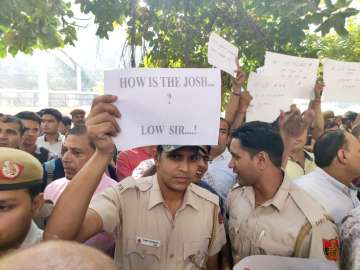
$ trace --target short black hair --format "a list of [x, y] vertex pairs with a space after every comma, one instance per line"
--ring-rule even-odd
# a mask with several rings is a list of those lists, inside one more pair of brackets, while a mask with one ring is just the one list
[[270, 123], [263, 122], [257, 121], [253, 121], [244, 124], [240, 127], [236, 129], [232, 132], [232, 138], [240, 141], [241, 146], [249, 152], [252, 157], [258, 153], [262, 151], [266, 152], [268, 154], [271, 161], [276, 167], [281, 168], [283, 152], [284, 148], [283, 142], [279, 133]]
[[71, 126], [72, 120], [71, 122], [71, 118], [67, 116], [63, 116], [61, 121], [64, 125], [65, 126]]
[[58, 122], [60, 122], [62, 120], [62, 116], [61, 112], [56, 109], [52, 108], [45, 108], [47, 109], [43, 109], [40, 111], [40, 115], [42, 116], [46, 114], [53, 115], [51, 116], [55, 117]]
[[19, 130], [21, 137], [25, 132], [26, 130], [22, 122], [21, 123], [21, 119], [15, 116], [3, 114], [0, 117], [0, 122], [7, 123], [15, 123], [19, 125]]
[[32, 187], [28, 189], [27, 189], [30, 195], [32, 201], [38, 194], [40, 194], [43, 190], [42, 185], [38, 186], [40, 185]]
[[314, 150], [315, 162], [317, 166], [321, 168], [329, 166], [332, 162], [336, 156], [339, 149], [343, 148], [346, 144], [345, 130], [337, 129], [339, 130], [328, 131], [319, 137], [314, 146]]
[[352, 129], [352, 134], [357, 138], [359, 138], [360, 136], [360, 124], [356, 126]]
[[26, 120], [30, 120], [36, 122], [40, 125], [41, 124], [41, 120], [40, 116], [36, 113], [31, 111], [24, 111], [17, 113], [15, 116], [19, 118], [19, 119]]
[[[83, 124], [81, 125], [77, 125], [70, 129], [68, 132], [65, 137], [69, 136], [70, 135], [80, 136], [83, 135], [87, 135], [87, 130], [85, 125]], [[90, 141], [90, 146], [94, 149], [97, 147], [93, 144], [94, 143]]]

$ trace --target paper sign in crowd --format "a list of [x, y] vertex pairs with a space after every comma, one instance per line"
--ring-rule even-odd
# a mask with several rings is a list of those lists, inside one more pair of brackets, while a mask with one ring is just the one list
[[313, 91], [317, 77], [317, 71], [319, 63], [318, 59], [303, 58], [279, 54], [270, 52], [266, 52], [264, 66], [256, 73], [251, 73], [248, 80], [247, 90], [250, 92], [253, 98], [247, 113], [247, 121], [259, 120], [269, 122], [275, 121], [281, 110], [288, 110], [294, 99], [299, 98], [310, 99], [313, 95]]
[[[120, 125], [123, 131], [115, 140], [119, 150], [124, 150], [140, 146], [164, 144], [195, 145], [217, 145], [218, 136], [221, 94], [221, 78], [219, 69], [130, 69], [126, 70], [114, 70], [105, 72], [105, 92], [119, 97], [117, 104], [122, 114]], [[247, 113], [247, 121], [259, 120], [269, 122], [274, 121], [279, 114], [280, 110], [288, 110], [294, 99], [299, 98], [309, 99], [313, 97], [313, 90], [316, 82], [319, 60], [285, 55], [270, 52], [266, 52], [264, 66], [249, 75], [247, 88], [253, 98]], [[343, 62], [327, 59], [324, 63], [324, 78], [325, 86], [324, 90], [326, 101], [342, 101], [349, 102], [360, 101], [360, 63]], [[233, 76], [236, 69], [235, 59], [238, 54], [238, 49], [215, 33], [211, 33], [208, 46], [208, 59], [209, 63]]]
[[116, 104], [123, 115], [119, 121], [122, 131], [115, 141], [120, 151], [147, 145], [171, 144], [184, 145], [216, 145], [218, 140], [221, 94], [221, 84], [220, 71], [216, 69], [140, 69], [114, 70], [105, 72], [105, 90], [107, 94], [112, 94], [119, 97]]
[[[313, 98], [313, 91], [317, 77], [317, 73], [319, 64], [319, 59], [304, 58], [269, 52], [266, 52], [264, 66], [259, 68], [256, 74], [249, 74], [248, 89], [253, 97], [250, 107], [247, 114], [247, 120], [259, 120], [271, 122], [279, 115], [280, 109], [287, 110], [289, 105], [296, 99], [309, 99]], [[327, 59], [324, 60], [324, 99], [329, 102], [360, 102], [360, 63], [343, 62]], [[234, 76], [233, 70], [237, 68], [233, 60], [238, 55], [238, 51], [236, 47], [219, 36], [215, 33], [211, 33], [208, 46], [208, 62], [214, 66]]]
[[324, 97], [326, 101], [341, 102], [360, 102], [360, 63], [346, 62], [337, 61], [329, 59], [325, 59], [323, 69], [325, 86], [324, 91]]
[[232, 76], [234, 76], [235, 71], [237, 68], [234, 59], [238, 57], [238, 48], [227, 41], [215, 33], [211, 33], [208, 44], [208, 63], [226, 72]]

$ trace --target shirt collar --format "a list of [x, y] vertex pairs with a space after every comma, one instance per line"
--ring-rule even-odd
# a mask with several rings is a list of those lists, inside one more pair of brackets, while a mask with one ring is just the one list
[[[62, 141], [63, 137], [63, 134], [62, 136], [59, 132], [57, 135], [58, 135], [57, 138], [56, 142], [57, 141], [58, 142]], [[44, 139], [45, 143], [47, 140], [47, 136], [48, 135], [44, 134]]]
[[[310, 153], [304, 150], [305, 161], [307, 160], [311, 162], [315, 161], [314, 160]], [[289, 158], [291, 161], [298, 162], [294, 159], [293, 159], [289, 154]]]
[[187, 189], [186, 189], [184, 197], [183, 204], [184, 206], [188, 205], [192, 207], [197, 210], [201, 209], [200, 208], [195, 197], [196, 196], [193, 190], [194, 186], [194, 185], [192, 182]]
[[152, 178], [152, 183], [153, 183], [152, 187], [150, 191], [150, 195], [148, 208], [149, 210], [155, 206], [161, 203], [165, 203], [164, 202], [158, 182], [157, 175], [156, 173]]
[[346, 193], [352, 192], [356, 192], [358, 191], [357, 187], [352, 184], [351, 184], [348, 186], [345, 185], [327, 173], [327, 172], [322, 169], [318, 167], [317, 166], [316, 171], [320, 174], [335, 187], [340, 190], [341, 190]]
[[305, 150], [304, 149], [305, 159], [306, 159], [312, 162], [314, 161], [314, 160], [310, 153]]
[[[157, 174], [155, 174], [152, 179], [153, 179], [153, 185], [150, 191], [150, 195], [148, 207], [149, 210], [158, 205], [162, 203], [163, 204], [165, 205], [165, 203], [162, 195], [161, 192], [158, 181]], [[198, 211], [199, 207], [194, 197], [194, 193], [192, 189], [193, 188], [193, 184], [191, 183], [185, 192], [182, 205], [179, 209], [181, 210], [187, 205], [191, 206], [192, 207]]]
[[[289, 195], [289, 192], [291, 188], [291, 181], [290, 181], [288, 176], [283, 172], [284, 175], [283, 180], [278, 190], [275, 194], [273, 198], [262, 204], [260, 207], [267, 207], [271, 205], [275, 207], [279, 212], [281, 212], [286, 203], [286, 201]], [[253, 187], [246, 187], [245, 190], [245, 195], [249, 201], [253, 206], [255, 209], [255, 195]]]
[[264, 204], [264, 206], [272, 205], [280, 212], [281, 212], [285, 205], [287, 199], [289, 195], [290, 187], [290, 181], [287, 175], [284, 172], [284, 177], [282, 182], [278, 190], [275, 194], [273, 198]]

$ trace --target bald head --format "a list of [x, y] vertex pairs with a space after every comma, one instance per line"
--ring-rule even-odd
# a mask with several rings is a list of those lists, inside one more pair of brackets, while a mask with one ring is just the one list
[[61, 241], [49, 241], [37, 245], [30, 248], [15, 252], [1, 260], [0, 265], [0, 270], [19, 270], [23, 269], [32, 270], [45, 270], [49, 269], [56, 270], [95, 270], [99, 269], [116, 270], [118, 269], [112, 259], [96, 249], [75, 242]]

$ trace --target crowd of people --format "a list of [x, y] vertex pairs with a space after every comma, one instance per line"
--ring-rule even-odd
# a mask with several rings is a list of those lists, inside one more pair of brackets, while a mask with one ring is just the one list
[[271, 123], [258, 121], [246, 122], [246, 113], [252, 98], [245, 85], [246, 75], [239, 69], [232, 81], [232, 91], [224, 116], [219, 118], [218, 145], [152, 145], [118, 152], [112, 140], [121, 131], [118, 120], [122, 111], [113, 104], [118, 97], [105, 95], [94, 98], [89, 114], [80, 109], [72, 110], [71, 119], [52, 107], [37, 112], [23, 111], [15, 115], [0, 113], [0, 269], [76, 269], [80, 263], [86, 269], [171, 269], [269, 269], [300, 262], [307, 269], [316, 269], [360, 269], [360, 204], [358, 191], [360, 183], [360, 115], [351, 111], [341, 117], [321, 110], [321, 96], [323, 85], [317, 82], [314, 88], [314, 98], [303, 113], [294, 105], [289, 104], [289, 110], [279, 112], [279, 117]]

